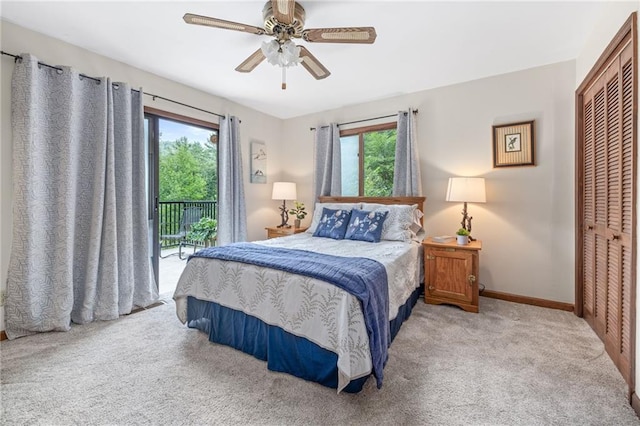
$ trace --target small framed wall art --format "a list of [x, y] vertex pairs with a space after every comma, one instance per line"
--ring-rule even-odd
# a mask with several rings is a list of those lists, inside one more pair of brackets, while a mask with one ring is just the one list
[[535, 165], [534, 148], [534, 121], [524, 122], [493, 126], [493, 152], [494, 168], [501, 167], [524, 166], [531, 166]]
[[250, 166], [250, 183], [266, 183], [267, 181], [266, 167], [267, 163], [267, 157], [266, 144], [261, 141], [252, 141], [250, 145], [250, 153], [251, 157]]

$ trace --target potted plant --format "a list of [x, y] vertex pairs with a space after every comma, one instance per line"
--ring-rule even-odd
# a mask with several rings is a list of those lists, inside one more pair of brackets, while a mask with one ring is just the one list
[[296, 228], [300, 228], [301, 219], [302, 221], [306, 216], [308, 212], [306, 210], [305, 212], [305, 207], [304, 203], [296, 201], [295, 200], [294, 207], [295, 208], [290, 209], [289, 214], [293, 215], [297, 218], [294, 221], [294, 227]]
[[217, 233], [217, 220], [209, 217], [203, 217], [197, 222], [192, 224], [189, 232], [187, 235], [187, 239], [203, 243], [206, 248], [212, 245]]
[[457, 237], [457, 244], [460, 245], [467, 245], [469, 242], [469, 236], [470, 234], [468, 230], [464, 228], [460, 228], [456, 233]]

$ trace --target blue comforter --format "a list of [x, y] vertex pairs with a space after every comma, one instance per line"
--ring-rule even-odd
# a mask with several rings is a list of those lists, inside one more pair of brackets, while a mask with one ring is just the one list
[[388, 285], [386, 270], [382, 264], [372, 259], [356, 257], [342, 257], [301, 250], [272, 247], [249, 243], [237, 243], [220, 247], [212, 247], [201, 250], [189, 257], [199, 257], [241, 262], [307, 276], [333, 284], [355, 296], [361, 303], [370, 344], [374, 376], [376, 377], [378, 389], [382, 386], [383, 369], [388, 357], [388, 348], [390, 344]]

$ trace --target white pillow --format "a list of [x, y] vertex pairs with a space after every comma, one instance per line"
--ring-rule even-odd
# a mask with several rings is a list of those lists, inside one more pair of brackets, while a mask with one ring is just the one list
[[414, 241], [420, 243], [425, 239], [427, 235], [426, 231], [422, 228], [421, 228], [412, 239]]
[[410, 229], [414, 223], [414, 213], [417, 208], [417, 204], [411, 205], [389, 205], [362, 203], [362, 209], [366, 211], [387, 211], [388, 215], [383, 225], [381, 240], [402, 241], [411, 241], [416, 233]]
[[413, 221], [409, 229], [413, 232], [414, 236], [418, 234], [423, 228], [422, 224], [421, 219], [424, 215], [422, 211], [416, 207], [413, 214]]
[[361, 209], [362, 203], [321, 203], [317, 202], [315, 205], [311, 223], [309, 227], [305, 232], [313, 234], [315, 232], [322, 215], [323, 208], [334, 209], [339, 209], [346, 210], [350, 211], [355, 208], [357, 209]]

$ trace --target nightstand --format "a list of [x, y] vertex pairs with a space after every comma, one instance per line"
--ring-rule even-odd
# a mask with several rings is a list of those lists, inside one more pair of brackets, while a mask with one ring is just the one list
[[264, 228], [267, 230], [267, 239], [275, 238], [300, 233], [306, 231], [308, 227], [303, 227], [297, 228], [293, 227], [288, 228], [268, 227]]
[[478, 306], [479, 292], [478, 288], [479, 252], [483, 246], [480, 240], [473, 241], [466, 245], [458, 245], [455, 241], [448, 243], [437, 243], [428, 238], [423, 241], [425, 277], [425, 302], [431, 304], [448, 304], [455, 305], [467, 311], [477, 313], [479, 310]]

